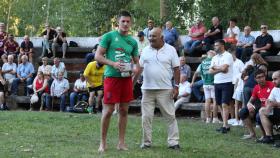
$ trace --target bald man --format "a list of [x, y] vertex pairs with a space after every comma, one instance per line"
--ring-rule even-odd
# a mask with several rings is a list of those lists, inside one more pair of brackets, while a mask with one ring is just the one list
[[[143, 136], [141, 148], [143, 149], [150, 148], [152, 143], [152, 122], [154, 113], [155, 105], [159, 105], [161, 112], [167, 121], [168, 127], [168, 147], [175, 150], [180, 149], [179, 142], [179, 134], [177, 122], [175, 116], [174, 100], [172, 99], [178, 97], [178, 90], [180, 74], [180, 68], [179, 70], [180, 62], [178, 56], [174, 47], [164, 42], [164, 38], [162, 34], [162, 30], [159, 28], [154, 28], [150, 33], [149, 37], [150, 45], [144, 48], [142, 54], [140, 58], [140, 75], [143, 71], [143, 84], [141, 88], [143, 93], [142, 102], [142, 120]], [[173, 75], [175, 84], [172, 84], [172, 79]]]
[[212, 20], [212, 26], [208, 31], [208, 32], [204, 34], [205, 39], [204, 39], [203, 43], [205, 43], [206, 47], [206, 51], [209, 51], [211, 49], [211, 45], [213, 45], [215, 41], [219, 39], [223, 39], [223, 28], [221, 24], [220, 26], [220, 22], [218, 18], [219, 17], [213, 17]]
[[18, 57], [18, 63], [20, 63], [20, 60], [23, 55], [27, 55], [29, 59], [29, 63], [30, 61], [32, 64], [33, 59], [32, 61], [33, 53], [33, 44], [30, 40], [29, 36], [27, 35], [24, 36], [24, 41], [21, 43], [20, 48], [20, 53]]
[[172, 22], [171, 21], [167, 21], [166, 24], [166, 26], [164, 30], [163, 29], [164, 38], [164, 42], [169, 44], [173, 46], [175, 46], [175, 44], [178, 39], [179, 35], [177, 31], [173, 26]]
[[[259, 142], [269, 144], [274, 142], [274, 140], [272, 136], [272, 126], [280, 123], [280, 79], [280, 70], [279, 70], [275, 72], [274, 72], [272, 76], [273, 82], [275, 86], [272, 90], [266, 102], [266, 106], [261, 108], [259, 112], [260, 117], [261, 121], [263, 127], [265, 132], [265, 134], [264, 138]], [[275, 146], [280, 147], [279, 143]]]

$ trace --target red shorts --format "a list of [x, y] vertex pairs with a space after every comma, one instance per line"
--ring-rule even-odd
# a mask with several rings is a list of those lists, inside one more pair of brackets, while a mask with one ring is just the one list
[[106, 77], [104, 81], [104, 95], [103, 100], [104, 104], [108, 104], [123, 103], [127, 103], [133, 100], [133, 87], [132, 78], [130, 77], [123, 78], [111, 77]]

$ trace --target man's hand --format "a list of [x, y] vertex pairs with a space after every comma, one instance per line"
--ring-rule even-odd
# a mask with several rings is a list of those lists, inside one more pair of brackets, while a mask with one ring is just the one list
[[247, 107], [249, 111], [250, 112], [256, 111], [255, 110], [255, 106], [253, 104], [249, 103], [248, 102]]
[[176, 99], [178, 96], [178, 92], [179, 94], [178, 89], [178, 87], [174, 87], [173, 90], [173, 99]]
[[116, 69], [120, 71], [122, 71], [123, 68], [121, 63], [119, 62], [114, 62], [112, 66]]

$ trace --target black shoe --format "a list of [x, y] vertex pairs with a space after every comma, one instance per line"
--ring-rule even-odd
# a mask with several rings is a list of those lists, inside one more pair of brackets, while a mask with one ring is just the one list
[[273, 146], [273, 147], [278, 148], [280, 148], [280, 143], [275, 143]]
[[180, 148], [179, 144], [176, 145], [167, 147], [170, 149], [176, 150], [180, 150]]
[[215, 130], [218, 132], [220, 132], [225, 134], [226, 133], [230, 131], [230, 127], [225, 128], [227, 127], [222, 127]]
[[152, 146], [148, 145], [143, 144], [139, 147], [142, 149], [147, 149], [151, 147]]
[[273, 140], [272, 136], [265, 136], [261, 139], [259, 139], [258, 138], [257, 143], [269, 144], [273, 144], [274, 142], [274, 138]]

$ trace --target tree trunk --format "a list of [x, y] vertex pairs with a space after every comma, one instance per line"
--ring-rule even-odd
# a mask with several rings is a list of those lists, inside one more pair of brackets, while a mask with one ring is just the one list
[[165, 8], [167, 8], [166, 4], [166, 0], [160, 0], [160, 18], [163, 19], [164, 19], [165, 16], [166, 18], [167, 13], [167, 9]]

